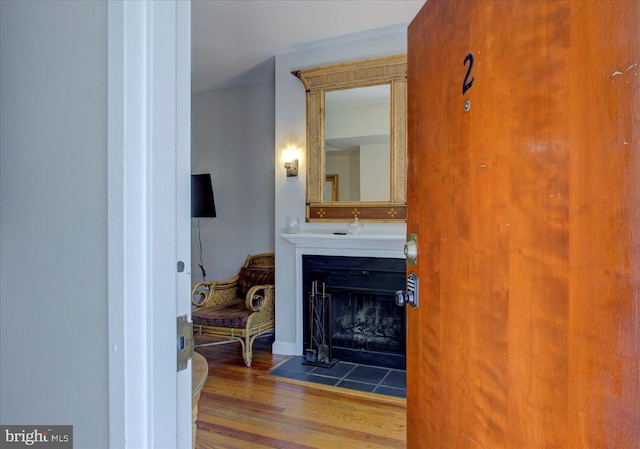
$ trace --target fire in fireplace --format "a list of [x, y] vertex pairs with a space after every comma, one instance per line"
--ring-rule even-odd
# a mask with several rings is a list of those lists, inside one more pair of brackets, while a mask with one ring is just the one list
[[330, 330], [329, 343], [333, 357], [340, 360], [399, 369], [405, 369], [406, 359], [405, 355], [406, 327], [405, 309], [395, 305], [395, 291], [405, 289], [405, 263], [404, 259], [331, 256], [303, 256], [304, 334], [304, 348], [314, 350], [313, 326], [310, 313], [311, 296], [314, 282], [322, 288], [330, 300], [330, 322], [324, 327]]

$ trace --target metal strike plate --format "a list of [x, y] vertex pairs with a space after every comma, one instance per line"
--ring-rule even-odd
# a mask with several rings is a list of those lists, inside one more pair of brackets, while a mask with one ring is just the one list
[[187, 315], [184, 315], [177, 317], [177, 372], [186, 369], [188, 365], [188, 361], [193, 357], [194, 349], [193, 327], [193, 323], [189, 321]]
[[407, 234], [406, 242], [404, 246], [404, 253], [406, 257], [406, 265], [417, 265], [418, 259], [418, 238], [416, 234]]

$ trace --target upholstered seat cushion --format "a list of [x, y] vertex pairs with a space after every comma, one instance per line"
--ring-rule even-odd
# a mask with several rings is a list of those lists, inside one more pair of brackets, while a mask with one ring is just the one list
[[237, 328], [244, 328], [248, 317], [251, 311], [246, 308], [245, 301], [237, 299], [224, 304], [207, 307], [202, 308], [192, 313], [192, 319], [194, 326], [199, 325], [204, 325], [220, 327]]

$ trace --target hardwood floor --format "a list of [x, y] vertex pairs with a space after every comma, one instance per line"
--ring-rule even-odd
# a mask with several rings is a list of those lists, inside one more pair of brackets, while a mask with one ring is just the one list
[[246, 368], [242, 359], [239, 344], [202, 347], [195, 349], [207, 359], [209, 366], [209, 376], [200, 396], [197, 426], [196, 448], [204, 449], [293, 448], [352, 448], [356, 449], [369, 448], [406, 448], [406, 400], [281, 379], [267, 373], [274, 367], [289, 359], [285, 356], [271, 355], [270, 342], [264, 340], [255, 344], [252, 368]]

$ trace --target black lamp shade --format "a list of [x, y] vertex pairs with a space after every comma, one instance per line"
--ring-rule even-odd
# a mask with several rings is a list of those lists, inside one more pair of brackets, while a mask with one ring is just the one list
[[216, 217], [216, 212], [213, 192], [211, 178], [210, 174], [200, 174], [196, 175], [191, 175], [191, 217]]

